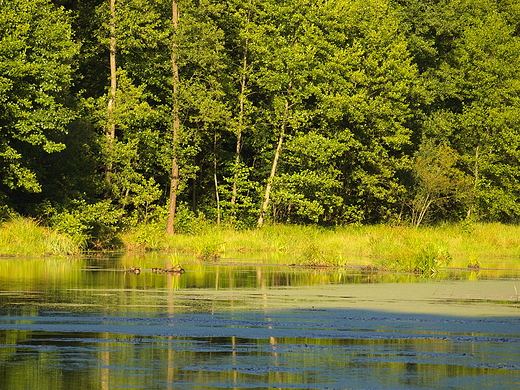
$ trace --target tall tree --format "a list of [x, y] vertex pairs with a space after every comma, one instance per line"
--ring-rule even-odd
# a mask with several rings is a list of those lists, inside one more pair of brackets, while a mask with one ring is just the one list
[[312, 46], [308, 46], [309, 38], [314, 32], [314, 25], [308, 21], [308, 15], [316, 11], [317, 6], [310, 1], [297, 1], [267, 2], [263, 4], [261, 17], [254, 27], [255, 33], [251, 43], [251, 49], [256, 51], [256, 56], [261, 59], [254, 81], [264, 91], [266, 116], [264, 118], [274, 132], [272, 136], [275, 140], [268, 174], [262, 199], [257, 222], [258, 227], [262, 227], [271, 199], [271, 193], [275, 180], [285, 139], [289, 130], [295, 131], [304, 125], [308, 119], [308, 114], [304, 102], [311, 94], [312, 86], [309, 82], [315, 62], [314, 53], [316, 49]]
[[[513, 221], [519, 220], [518, 195], [520, 183], [518, 147], [519, 140], [517, 111], [520, 92], [518, 82], [520, 46], [518, 34], [519, 26], [517, 11], [512, 3], [500, 0], [454, 1], [429, 2], [428, 13], [433, 16], [427, 20], [423, 19], [419, 29], [409, 17], [415, 42], [422, 42], [434, 60], [421, 63], [422, 82], [425, 87], [425, 103], [423, 107], [425, 118], [421, 119], [422, 135], [421, 144], [432, 141], [449, 146], [459, 154], [458, 166], [474, 181], [465, 197], [458, 197], [459, 202], [449, 205], [449, 215], [438, 209], [437, 218], [468, 218]], [[406, 3], [417, 3], [411, 0]]]
[[41, 154], [56, 153], [64, 149], [65, 145], [58, 141], [60, 135], [68, 131], [67, 126], [75, 116], [70, 107], [70, 90], [73, 67], [73, 59], [78, 50], [78, 45], [74, 42], [69, 15], [63, 9], [55, 7], [47, 0], [1, 0], [0, 29], [0, 166], [1, 186], [7, 189], [22, 189], [32, 192], [40, 192], [41, 184], [38, 177], [39, 165], [38, 158]]
[[115, 138], [116, 125], [113, 118], [116, 101], [117, 87], [117, 72], [116, 51], [117, 47], [116, 32], [116, 0], [110, 0], [110, 13], [109, 34], [110, 38], [109, 51], [110, 77], [110, 83], [108, 105], [108, 121], [106, 133], [110, 144]]
[[250, 65], [251, 61], [249, 48], [251, 20], [254, 11], [253, 6], [253, 0], [246, 3], [240, 2], [238, 10], [236, 12], [240, 19], [239, 24], [239, 40], [242, 53], [241, 61], [238, 74], [239, 84], [238, 99], [238, 110], [236, 117], [234, 128], [236, 135], [236, 139], [235, 156], [233, 169], [232, 190], [230, 202], [231, 206], [231, 221], [233, 222], [236, 216], [237, 210], [237, 201], [239, 189], [239, 182], [241, 167], [241, 155], [243, 144], [243, 139], [246, 128], [247, 114], [249, 110], [248, 97], [249, 92], [248, 83], [250, 76]]
[[171, 138], [173, 153], [171, 168], [170, 189], [168, 215], [166, 231], [169, 235], [174, 233], [175, 218], [177, 203], [177, 197], [179, 178], [179, 169], [177, 153], [179, 128], [180, 124], [179, 109], [179, 79], [178, 56], [178, 47], [176, 34], [178, 29], [179, 17], [179, 12], [178, 5], [176, 0], [172, 0], [172, 22], [173, 30], [172, 34], [171, 53], [172, 85], [173, 85], [172, 96], [172, 136]]
[[[114, 115], [117, 91], [117, 72], [116, 51], [117, 47], [116, 32], [116, 0], [109, 0], [110, 13], [109, 30], [109, 55], [110, 77], [110, 83], [107, 110], [107, 122], [105, 131], [108, 153], [113, 153], [113, 148], [116, 135], [116, 125]], [[106, 179], [109, 185], [111, 181], [111, 164], [107, 164], [105, 168]]]
[[311, 66], [305, 83], [308, 93], [303, 101], [306, 107], [307, 125], [294, 132], [288, 145], [286, 159], [276, 201], [287, 217], [297, 221], [330, 223], [371, 222], [394, 218], [399, 214], [400, 200], [405, 191], [404, 183], [400, 179], [399, 173], [409, 169], [409, 151], [411, 144], [411, 132], [407, 125], [411, 112], [409, 99], [413, 92], [416, 68], [412, 63], [405, 38], [400, 31], [397, 17], [386, 0], [344, 0], [321, 3], [307, 15], [307, 53], [313, 52], [313, 59], [305, 61]]
[[520, 57], [520, 38], [518, 34], [519, 25], [512, 23], [509, 15], [501, 10], [500, 1], [484, 1], [471, 3], [469, 10], [471, 22], [465, 26], [455, 49], [453, 66], [456, 74], [455, 83], [461, 105], [461, 110], [457, 122], [457, 129], [453, 135], [454, 144], [463, 157], [467, 173], [474, 178], [473, 194], [467, 207], [466, 217], [476, 212], [477, 218], [490, 219], [499, 218], [506, 221], [520, 221], [520, 193], [520, 119], [518, 115], [520, 111], [520, 86], [519, 82], [520, 66], [516, 60]]

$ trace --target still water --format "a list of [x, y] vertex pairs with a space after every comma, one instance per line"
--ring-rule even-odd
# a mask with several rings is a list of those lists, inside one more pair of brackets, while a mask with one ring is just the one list
[[[309, 269], [252, 262], [198, 262], [192, 258], [180, 259], [186, 271], [183, 275], [151, 273], [151, 268], [168, 266], [173, 260], [168, 254], [72, 259], [0, 259], [0, 389], [213, 389], [224, 388], [247, 389], [517, 389], [520, 385], [520, 272], [507, 264], [478, 270], [448, 269], [431, 278], [391, 274], [367, 274], [355, 267], [343, 269]], [[132, 265], [143, 267], [140, 274], [125, 271]], [[516, 266], [520, 260], [511, 260]]]

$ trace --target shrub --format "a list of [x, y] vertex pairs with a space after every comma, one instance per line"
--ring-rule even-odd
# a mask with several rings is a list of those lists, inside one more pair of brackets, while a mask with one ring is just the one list
[[108, 201], [102, 201], [97, 203], [91, 204], [82, 201], [75, 203], [71, 209], [53, 214], [50, 219], [50, 225], [58, 231], [71, 237], [73, 241], [85, 249], [114, 249], [122, 246], [118, 236], [121, 226], [121, 219], [123, 211], [119, 209], [115, 209]]

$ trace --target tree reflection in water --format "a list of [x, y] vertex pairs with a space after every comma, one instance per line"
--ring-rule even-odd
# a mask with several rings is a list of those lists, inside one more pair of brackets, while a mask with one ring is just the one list
[[129, 259], [124, 258], [92, 259], [11, 259], [0, 261], [0, 389], [63, 389], [70, 388], [111, 389], [120, 387], [153, 389], [202, 388], [399, 388], [518, 388], [520, 347], [518, 299], [514, 289], [518, 274], [511, 273], [508, 279], [491, 277], [482, 269], [476, 282], [470, 272], [454, 270], [432, 279], [406, 275], [365, 274], [355, 269], [313, 269], [260, 265], [238, 266], [184, 262], [185, 274], [152, 274], [152, 266], [165, 266], [168, 259], [145, 256], [139, 259], [140, 274], [127, 273]]

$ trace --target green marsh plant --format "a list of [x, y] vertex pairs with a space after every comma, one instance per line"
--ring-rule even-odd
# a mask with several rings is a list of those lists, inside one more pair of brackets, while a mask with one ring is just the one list
[[21, 256], [67, 255], [75, 254], [80, 252], [80, 246], [72, 238], [53, 229], [39, 225], [36, 221], [20, 217], [14, 217], [14, 218], [0, 225], [0, 255]]
[[224, 242], [215, 238], [216, 237], [211, 237], [208, 239], [202, 239], [198, 244], [196, 248], [196, 255], [198, 259], [205, 261], [215, 261], [219, 259], [224, 251], [223, 248]]
[[449, 266], [451, 260], [451, 256], [443, 244], [420, 239], [421, 238], [413, 236], [394, 237], [386, 242], [380, 241], [375, 243], [374, 250], [378, 258], [376, 264], [385, 270], [389, 271], [429, 275], [436, 274], [441, 267]]

